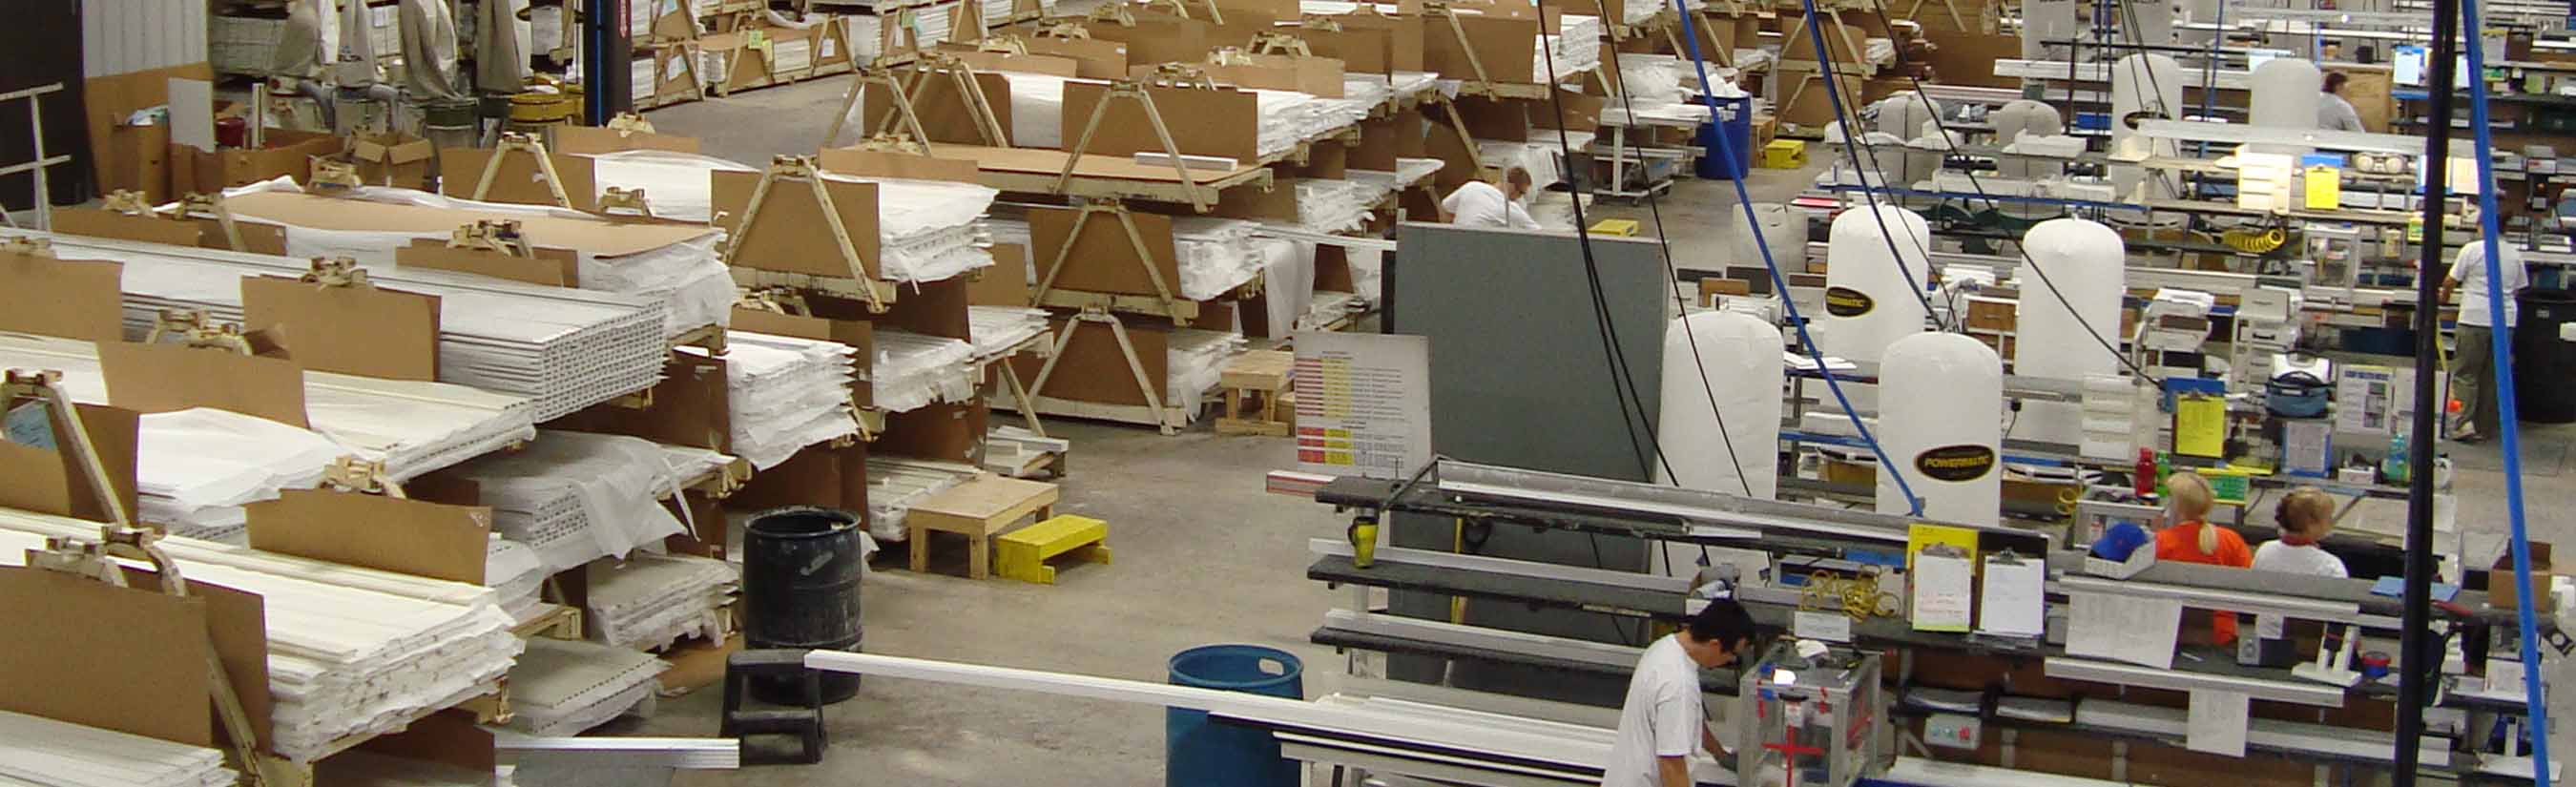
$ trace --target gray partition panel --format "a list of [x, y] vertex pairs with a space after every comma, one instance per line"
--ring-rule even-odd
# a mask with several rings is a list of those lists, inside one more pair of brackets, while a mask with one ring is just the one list
[[[1661, 345], [1671, 298], [1658, 246], [1648, 241], [1594, 236], [1590, 274], [1574, 236], [1408, 223], [1398, 229], [1398, 252], [1385, 274], [1384, 331], [1429, 337], [1434, 450], [1453, 459], [1639, 481], [1655, 478], [1651, 442], [1662, 368]], [[1426, 658], [1390, 658], [1390, 677], [1451, 684], [1462, 687], [1597, 704], [1618, 704], [1624, 687], [1616, 680]], [[1644, 566], [1646, 550], [1639, 539], [1503, 527], [1494, 528], [1477, 554], [1633, 571]], [[1467, 624], [1642, 646], [1645, 626], [1612, 616], [1487, 601], [1470, 601]], [[1450, 550], [1459, 539], [1456, 522], [1433, 517], [1397, 516], [1390, 541], [1401, 547]], [[1593, 294], [1596, 273], [1599, 294], [1638, 397], [1622, 405]], [[1395, 613], [1444, 620], [1451, 616], [1449, 596], [1398, 592], [1390, 602]]]

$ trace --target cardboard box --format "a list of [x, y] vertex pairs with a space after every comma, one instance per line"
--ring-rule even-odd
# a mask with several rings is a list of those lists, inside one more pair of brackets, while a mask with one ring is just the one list
[[256, 149], [224, 149], [210, 152], [176, 144], [170, 145], [168, 154], [172, 193], [216, 193], [226, 188], [251, 184], [280, 177], [305, 177], [309, 171], [311, 158], [340, 155], [346, 149], [346, 140], [330, 134], [277, 129], [265, 132], [267, 147]]
[[357, 165], [360, 178], [368, 184], [423, 190], [428, 190], [433, 169], [432, 162], [436, 152], [433, 143], [423, 138], [397, 132], [366, 134], [352, 136], [348, 143], [348, 155]]
[[[2531, 585], [2540, 596], [2534, 607], [2537, 612], [2548, 613], [2555, 611], [2555, 598], [2549, 593], [2554, 577], [2551, 544], [2534, 541], [2530, 543]], [[2511, 611], [2519, 608], [2519, 593], [2513, 578], [2513, 559], [2509, 550], [2499, 557], [2490, 569], [2488, 585], [2488, 607]]]
[[117, 125], [106, 134], [106, 147], [98, 151], [100, 186], [103, 191], [130, 190], [142, 193], [149, 203], [158, 205], [171, 201], [170, 154], [169, 128], [165, 125]]

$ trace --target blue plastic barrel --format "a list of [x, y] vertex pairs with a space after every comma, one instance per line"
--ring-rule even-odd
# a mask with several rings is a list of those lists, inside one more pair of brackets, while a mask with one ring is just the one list
[[[1210, 721], [1204, 710], [1167, 709], [1167, 787], [1296, 787], [1300, 782], [1297, 764], [1281, 757], [1279, 744], [1270, 731]], [[1258, 645], [1206, 645], [1179, 652], [1169, 660], [1170, 684], [1302, 700], [1302, 661], [1283, 651]]]
[[[1716, 116], [1712, 122], [1698, 127], [1696, 142], [1704, 149], [1696, 164], [1695, 173], [1701, 179], [1730, 180], [1742, 178], [1760, 153], [1751, 148], [1751, 124], [1752, 110], [1750, 97], [1732, 98], [1718, 97], [1714, 99]], [[1720, 148], [1718, 133], [1725, 134], [1725, 148]], [[1727, 157], [1730, 151], [1733, 155], [1732, 167]]]

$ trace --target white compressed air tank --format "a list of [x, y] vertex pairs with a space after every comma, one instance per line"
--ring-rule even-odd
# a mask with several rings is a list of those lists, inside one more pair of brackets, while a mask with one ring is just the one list
[[[2085, 219], [2061, 218], [2035, 224], [2025, 235], [2021, 245], [2029, 261], [2014, 275], [2020, 294], [2017, 306], [2013, 372], [2018, 376], [2080, 381], [2089, 375], [2117, 373], [2118, 361], [2087, 330], [2087, 326], [2117, 346], [2126, 252], [2120, 235], [2108, 227]], [[2082, 443], [2082, 404], [2077, 402], [2027, 401], [2012, 421], [2012, 437], [2070, 444]]]
[[1848, 209], [1833, 219], [1829, 238], [1827, 287], [1824, 315], [1818, 319], [1822, 330], [1815, 340], [1827, 354], [1861, 362], [1880, 362], [1890, 342], [1925, 330], [1928, 316], [1916, 289], [1927, 281], [1929, 265], [1925, 253], [1931, 243], [1927, 222], [1916, 213], [1889, 204]]
[[[2180, 64], [2172, 58], [2161, 54], [2134, 54], [2122, 58], [2112, 67], [2112, 141], [2110, 152], [2114, 158], [2174, 157], [2180, 155], [2177, 141], [2151, 139], [2136, 132], [2133, 118], [2160, 119], [2180, 119], [2183, 115], [2182, 91], [2184, 83]], [[2113, 185], [2121, 201], [2164, 200], [2176, 197], [2170, 178], [2151, 178], [2143, 167], [2131, 165], [2113, 165], [2107, 168]], [[2145, 211], [2112, 211], [2113, 217], [2130, 222], [2150, 221]], [[2167, 214], [2156, 218], [2179, 220], [2179, 214]]]
[[[2318, 112], [2322, 99], [2322, 73], [2314, 63], [2299, 59], [2282, 57], [2269, 60], [2253, 70], [2251, 76], [2252, 88], [2248, 120], [2254, 127], [2300, 131], [2312, 130], [2318, 127]], [[2306, 145], [2254, 143], [2247, 147], [2258, 152], [2300, 155], [2314, 150]]]
[[1776, 500], [1778, 446], [1784, 378], [1781, 355], [1784, 344], [1781, 329], [1758, 318], [1737, 312], [1710, 311], [1689, 314], [1670, 322], [1665, 338], [1658, 441], [1671, 467], [1658, 481], [1698, 490]]
[[[1805, 213], [1780, 203], [1759, 203], [1752, 205], [1753, 225], [1747, 230], [1742, 211], [1728, 211], [1726, 220], [1736, 231], [1731, 237], [1732, 258], [1724, 261], [1727, 265], [1759, 266], [1763, 264], [1762, 251], [1765, 245], [1784, 275], [1807, 272], [1808, 219]], [[1757, 245], [1755, 238], [1757, 232], [1763, 245]]]
[[[1979, 340], [1953, 333], [1925, 333], [1903, 338], [1890, 346], [1880, 374], [1881, 400], [1875, 436], [1922, 505], [1922, 517], [1971, 524], [1995, 524], [2000, 514], [2000, 415], [2002, 404], [2002, 377], [1999, 356]], [[1883, 513], [1909, 514], [1908, 500], [1893, 477], [1881, 466], [1877, 486], [1877, 510]]]

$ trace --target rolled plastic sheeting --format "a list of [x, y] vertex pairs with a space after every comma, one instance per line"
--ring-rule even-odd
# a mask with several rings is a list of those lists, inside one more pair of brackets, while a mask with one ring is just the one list
[[[2261, 128], [2305, 131], [2317, 128], [2319, 107], [2322, 102], [2322, 71], [2313, 63], [2306, 60], [2282, 57], [2268, 60], [2251, 71], [2252, 91], [2249, 112], [2249, 124]], [[2249, 143], [2248, 149], [2258, 152], [2299, 155], [2312, 151], [2312, 147], [2297, 144]]]
[[[1921, 517], [1972, 524], [1994, 524], [2000, 512], [2001, 363], [1997, 354], [1982, 342], [1961, 334], [1928, 333], [1906, 337], [1891, 345], [1879, 379], [1883, 390], [1877, 434], [1883, 449], [1922, 504]], [[1912, 510], [1902, 489], [1882, 466], [1877, 483], [1877, 511], [1906, 515]]]
[[[1764, 203], [1752, 205], [1753, 225], [1747, 232], [1739, 213], [1730, 212], [1726, 220], [1739, 231], [1733, 236], [1734, 258], [1747, 264], [1760, 263], [1764, 245], [1784, 274], [1805, 272], [1807, 262], [1808, 220], [1805, 213], [1784, 204]], [[1759, 233], [1762, 245], [1757, 246], [1753, 233]]]
[[1829, 241], [1829, 259], [1824, 330], [1817, 340], [1826, 353], [1854, 361], [1877, 362], [1886, 356], [1889, 343], [1924, 330], [1926, 315], [1914, 288], [1927, 279], [1930, 238], [1927, 222], [1918, 214], [1893, 206], [1881, 205], [1844, 211], [1833, 221]]
[[[2161, 54], [2135, 54], [2120, 59], [2112, 70], [2112, 143], [2110, 151], [2114, 158], [2170, 157], [2180, 155], [2176, 140], [2154, 139], [2140, 134], [2128, 119], [2134, 117], [2181, 119], [2184, 81], [2180, 64], [2172, 58]], [[2143, 166], [2113, 165], [2108, 168], [2116, 192], [2125, 201], [2173, 199], [2176, 195], [2169, 180], [2150, 177]], [[2113, 215], [2131, 223], [2149, 220], [2145, 211], [2113, 211]], [[2142, 184], [2149, 184], [2150, 191], [2141, 193]]]
[[1659, 481], [1693, 489], [1775, 500], [1777, 488], [1776, 456], [1784, 376], [1780, 355], [1784, 343], [1781, 331], [1774, 325], [1742, 313], [1713, 311], [1689, 314], [1670, 322], [1664, 340], [1664, 360], [1658, 440], [1670, 464]]
[[[2084, 219], [2062, 218], [2039, 223], [2026, 234], [2021, 244], [2033, 270], [2016, 274], [2021, 295], [2017, 305], [2014, 374], [2074, 381], [2117, 371], [2117, 360], [2088, 334], [2088, 327], [2116, 344], [2123, 285], [2124, 245], [2116, 230]], [[2083, 442], [2082, 405], [2078, 402], [2026, 402], [2014, 422], [2013, 437], [2071, 444]]]

